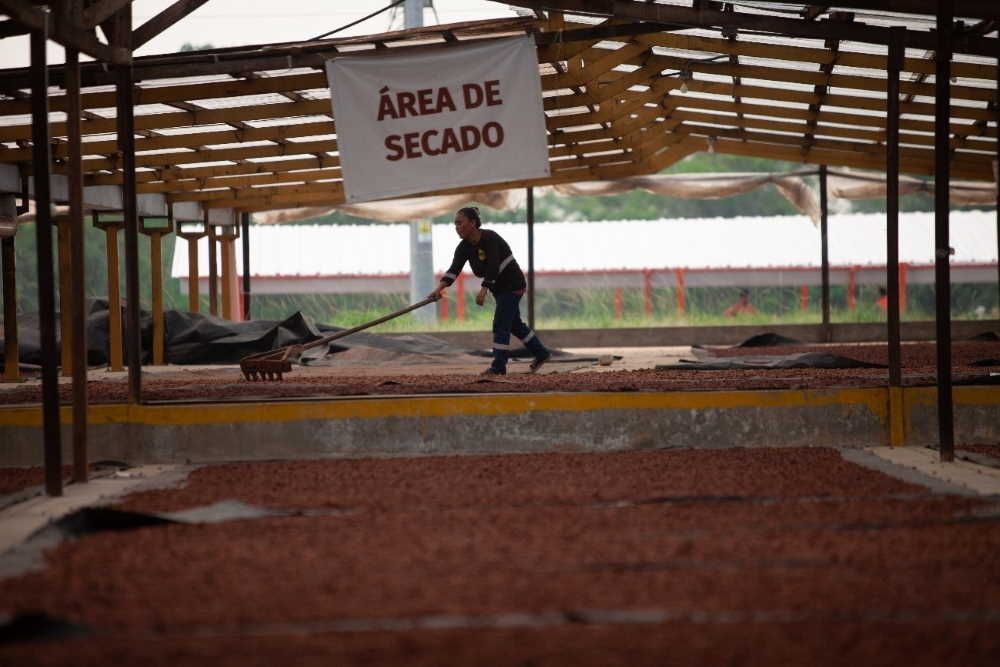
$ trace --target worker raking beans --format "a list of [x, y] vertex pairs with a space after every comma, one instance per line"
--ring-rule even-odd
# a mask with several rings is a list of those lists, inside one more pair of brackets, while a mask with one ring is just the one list
[[456, 233], [462, 239], [456, 248], [452, 264], [441, 279], [436, 289], [429, 294], [429, 298], [440, 299], [444, 290], [454, 282], [468, 261], [475, 276], [483, 278], [482, 286], [475, 299], [478, 306], [484, 305], [487, 292], [492, 293], [495, 301], [493, 324], [493, 363], [482, 375], [506, 375], [511, 333], [519, 339], [535, 357], [530, 366], [531, 372], [536, 372], [552, 355], [535, 333], [521, 320], [518, 303], [527, 290], [525, 278], [507, 243], [501, 236], [489, 229], [482, 229], [478, 207], [465, 207], [456, 212], [454, 221]]

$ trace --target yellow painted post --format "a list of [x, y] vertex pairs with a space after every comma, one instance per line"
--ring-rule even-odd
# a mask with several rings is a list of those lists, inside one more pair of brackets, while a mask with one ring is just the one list
[[[162, 235], [171, 233], [173, 229], [172, 221], [168, 218], [153, 218], [141, 217], [140, 222], [140, 231], [150, 237], [150, 261], [151, 295], [153, 327], [152, 356], [152, 365], [162, 365], [166, 364], [165, 353], [165, 328], [163, 298], [162, 260]], [[167, 224], [153, 225], [147, 224], [152, 220], [162, 220]]]
[[889, 405], [888, 410], [889, 434], [889, 444], [892, 448], [906, 445], [907, 425], [907, 418], [904, 400], [904, 390], [902, 386], [890, 386], [888, 388]]
[[221, 312], [223, 317], [228, 320], [234, 321], [238, 320], [238, 285], [236, 269], [235, 241], [239, 234], [239, 225], [220, 225], [215, 227], [215, 234], [219, 241], [221, 253]]
[[200, 222], [195, 223], [176, 221], [176, 232], [177, 236], [186, 240], [188, 249], [188, 312], [196, 313], [200, 312], [200, 293], [198, 248], [199, 240], [207, 234], [204, 224]]

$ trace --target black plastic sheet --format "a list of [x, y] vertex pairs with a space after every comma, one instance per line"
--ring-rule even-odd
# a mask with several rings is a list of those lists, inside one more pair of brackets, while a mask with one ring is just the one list
[[[311, 318], [298, 312], [281, 321], [259, 320], [232, 322], [216, 316], [169, 309], [164, 314], [166, 362], [173, 364], [235, 364], [246, 355], [275, 349], [289, 345], [308, 343], [344, 329], [315, 323]], [[309, 355], [313, 359], [349, 349], [353, 345], [362, 345], [404, 353], [425, 354], [458, 354], [466, 351], [431, 336], [417, 335], [390, 337], [361, 332], [352, 335], [349, 343], [342, 339]], [[105, 299], [88, 299], [86, 332], [88, 364], [92, 366], [106, 365], [110, 359], [109, 318], [108, 303]], [[18, 325], [20, 364], [39, 366], [42, 362], [37, 313], [21, 315]], [[143, 363], [151, 361], [153, 326], [151, 312], [140, 311]], [[125, 322], [125, 309], [123, 305], [121, 321]], [[57, 347], [61, 344], [57, 326]], [[3, 360], [3, 348], [0, 344], [0, 360]]]

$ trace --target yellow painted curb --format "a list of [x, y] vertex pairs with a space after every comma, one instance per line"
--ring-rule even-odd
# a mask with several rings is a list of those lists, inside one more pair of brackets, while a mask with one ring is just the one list
[[[682, 410], [744, 408], [783, 408], [852, 405], [862, 406], [884, 421], [889, 416], [885, 388], [858, 389], [692, 392], [506, 394], [333, 399], [312, 401], [182, 404], [162, 405], [91, 405], [87, 411], [90, 424], [132, 423], [156, 425], [183, 425], [216, 423], [269, 422], [328, 419], [361, 419], [405, 417], [489, 416], [544, 411], [661, 410]], [[41, 426], [41, 407], [0, 407], [0, 426]], [[71, 423], [71, 408], [63, 407], [60, 412], [63, 423]]]

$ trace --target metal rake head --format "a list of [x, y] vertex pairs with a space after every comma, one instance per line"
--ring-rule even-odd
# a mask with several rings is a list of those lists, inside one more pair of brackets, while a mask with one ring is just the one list
[[291, 371], [291, 362], [289, 358], [293, 348], [289, 347], [282, 350], [253, 354], [241, 359], [240, 366], [246, 381], [282, 381], [284, 373]]

